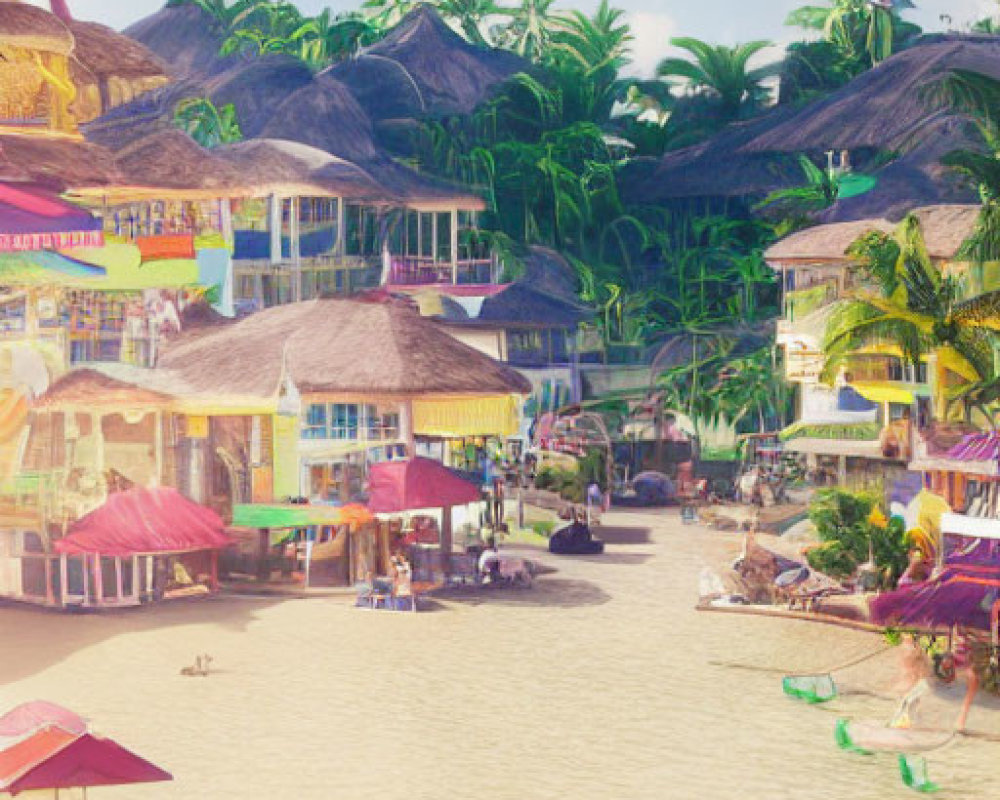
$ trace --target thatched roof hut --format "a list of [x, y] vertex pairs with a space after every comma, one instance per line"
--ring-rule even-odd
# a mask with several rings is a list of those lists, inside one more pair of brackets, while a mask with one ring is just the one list
[[186, 337], [167, 347], [161, 358], [161, 366], [176, 373], [196, 391], [238, 395], [276, 396], [284, 375], [290, 377], [300, 391], [391, 396], [424, 395], [486, 395], [530, 392], [530, 383], [519, 373], [460, 343], [409, 306], [402, 303], [331, 299], [308, 301], [269, 309], [226, 327], [194, 337]]
[[895, 221], [902, 219], [912, 209], [934, 205], [969, 204], [978, 201], [978, 194], [973, 186], [961, 176], [941, 164], [941, 158], [954, 149], [979, 147], [970, 123], [961, 118], [937, 118], [924, 128], [919, 142], [910, 150], [873, 174], [877, 181], [875, 188], [863, 194], [840, 200], [831, 208], [816, 216], [820, 222], [837, 222], [882, 217]]
[[745, 146], [745, 152], [793, 152], [868, 148], [905, 151], [917, 143], [938, 116], [949, 116], [949, 112], [932, 110], [921, 96], [923, 87], [955, 69], [977, 70], [1000, 80], [1000, 36], [946, 34], [925, 37], [915, 46], [897, 53], [874, 69], [867, 71], [833, 94], [809, 105], [783, 123], [761, 134]]
[[[320, 74], [306, 85], [290, 93], [273, 108], [259, 135], [266, 138], [291, 140], [314, 146], [355, 162], [365, 161], [376, 157], [372, 122], [348, 88], [328, 74]], [[389, 85], [386, 91], [394, 91]]]
[[480, 324], [517, 326], [574, 328], [582, 322], [592, 319], [595, 315], [593, 310], [577, 302], [553, 295], [539, 289], [526, 280], [514, 282], [502, 292], [486, 298], [475, 321]]
[[790, 110], [778, 107], [754, 119], [729, 125], [715, 136], [701, 143], [665, 154], [659, 161], [639, 160], [632, 166], [624, 184], [624, 196], [629, 202], [651, 204], [686, 198], [764, 196], [775, 190], [800, 185], [803, 181], [802, 169], [794, 156], [768, 153], [741, 153], [740, 149], [763, 133], [783, 123], [791, 114]]
[[243, 186], [253, 187], [256, 192], [271, 191], [290, 194], [329, 194], [360, 200], [391, 202], [396, 198], [391, 192], [380, 185], [365, 171], [353, 164], [314, 147], [296, 142], [272, 139], [252, 139], [218, 148], [212, 152], [230, 164], [241, 175]]
[[57, 410], [64, 408], [84, 408], [91, 407], [105, 409], [122, 408], [164, 408], [171, 400], [169, 395], [144, 388], [110, 377], [92, 369], [74, 369], [57, 380], [32, 404], [36, 409]]
[[277, 108], [294, 92], [312, 83], [314, 73], [301, 61], [288, 55], [272, 54], [241, 62], [227, 70], [205, 81], [205, 94], [218, 106], [233, 103], [244, 137], [251, 138], [260, 135], [267, 124], [274, 116]]
[[238, 187], [245, 186], [247, 182], [240, 170], [211, 151], [203, 148], [184, 132], [173, 128], [160, 131], [131, 143], [115, 154], [116, 162], [123, 176], [118, 188], [132, 195], [136, 189], [147, 187], [157, 196], [164, 194], [164, 190], [180, 190], [190, 197], [199, 194], [213, 196], [234, 191]]
[[102, 147], [87, 142], [70, 139], [8, 135], [0, 135], [0, 180], [37, 183], [61, 191], [68, 188], [108, 186], [121, 180], [121, 174], [111, 154]]
[[168, 6], [125, 29], [124, 34], [145, 45], [163, 61], [175, 78], [202, 78], [217, 74], [239, 62], [237, 57], [221, 57], [219, 53], [224, 38], [213, 17], [192, 3], [175, 6]]
[[42, 52], [48, 52], [68, 56], [73, 50], [75, 41], [73, 35], [63, 22], [50, 12], [32, 5], [22, 3], [17, 0], [0, 0], [0, 40], [9, 45]]
[[425, 211], [446, 210], [456, 207], [462, 210], [481, 211], [486, 209], [485, 201], [466, 187], [419, 173], [383, 156], [363, 163], [363, 167], [381, 185], [385, 187], [408, 206]]
[[[843, 262], [847, 260], [846, 251], [860, 236], [872, 231], [893, 232], [897, 225], [885, 219], [864, 220], [820, 225], [797, 232], [783, 239], [767, 250], [765, 257], [770, 263], [817, 262]], [[933, 259], [953, 260], [964, 241], [973, 233], [980, 208], [974, 205], [943, 205], [917, 209], [913, 212], [920, 222], [928, 252]]]
[[495, 88], [516, 73], [530, 69], [530, 63], [507, 51], [478, 47], [467, 42], [447, 25], [431, 5], [420, 5], [403, 19], [386, 37], [354, 58], [330, 68], [330, 74], [347, 85], [373, 119], [382, 119], [470, 113], [488, 97]]

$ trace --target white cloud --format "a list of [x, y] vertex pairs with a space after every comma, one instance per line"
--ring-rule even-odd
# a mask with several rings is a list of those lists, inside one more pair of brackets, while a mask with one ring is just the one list
[[628, 14], [628, 21], [635, 39], [632, 43], [631, 64], [624, 70], [628, 75], [648, 78], [652, 76], [659, 61], [663, 59], [669, 47], [669, 38], [680, 35], [673, 17], [661, 12], [645, 11], [636, 11]]

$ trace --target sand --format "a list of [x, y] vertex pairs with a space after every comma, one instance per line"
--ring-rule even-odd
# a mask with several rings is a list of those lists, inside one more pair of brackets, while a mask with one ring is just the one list
[[[574, 559], [535, 554], [557, 571], [541, 576], [533, 589], [459, 593], [416, 615], [356, 610], [346, 599], [268, 600], [226, 597], [103, 615], [67, 615], [0, 605], [0, 709], [37, 697], [59, 702], [88, 717], [97, 728], [175, 774], [174, 783], [91, 792], [93, 800], [201, 798], [337, 800], [445, 798], [655, 800], [787, 798], [874, 800], [908, 796], [891, 756], [867, 758], [841, 753], [832, 743], [835, 717], [888, 718], [894, 703], [876, 696], [851, 694], [824, 708], [807, 707], [782, 696], [778, 675], [763, 670], [815, 671], [879, 647], [877, 636], [807, 623], [695, 611], [698, 571], [739, 548], [739, 536], [681, 524], [676, 513], [615, 512], [606, 518], [607, 555]], [[929, 757], [931, 775], [951, 798], [1000, 797], [1000, 775], [988, 773], [1000, 745], [963, 741]], [[892, 653], [837, 676], [848, 687], [885, 692], [894, 674]], [[181, 677], [178, 671], [202, 651], [214, 656], [215, 673], [204, 679]], [[992, 724], [998, 712], [976, 708], [969, 726]]]

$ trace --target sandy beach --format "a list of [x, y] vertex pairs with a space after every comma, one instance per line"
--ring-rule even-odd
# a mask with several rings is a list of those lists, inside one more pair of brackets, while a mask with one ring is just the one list
[[[702, 613], [695, 610], [698, 571], [739, 548], [739, 536], [681, 524], [676, 512], [609, 514], [602, 534], [608, 543], [606, 556], [571, 559], [534, 554], [555, 571], [541, 576], [532, 590], [467, 591], [437, 600], [427, 612], [414, 615], [360, 611], [345, 598], [287, 600], [228, 597], [105, 615], [65, 615], [10, 605], [0, 606], [0, 635], [6, 646], [0, 665], [0, 709], [39, 697], [59, 702], [91, 719], [95, 727], [175, 774], [174, 783], [91, 792], [96, 798], [340, 799], [477, 797], [510, 800], [561, 798], [747, 798], [845, 798], [869, 800], [908, 796], [891, 756], [865, 758], [841, 753], [831, 734], [837, 715], [887, 719], [896, 656], [890, 652], [836, 677], [845, 689], [859, 688], [870, 694], [847, 694], [825, 708], [807, 707], [781, 695], [778, 671], [817, 671], [880, 647], [878, 636], [793, 621]], [[1000, 745], [962, 739], [929, 757], [931, 775], [949, 798], [1000, 797], [1000, 777], [988, 770]], [[202, 651], [213, 655], [215, 672], [205, 680], [182, 677], [178, 671]], [[976, 708], [969, 727], [992, 730], [998, 712]]]

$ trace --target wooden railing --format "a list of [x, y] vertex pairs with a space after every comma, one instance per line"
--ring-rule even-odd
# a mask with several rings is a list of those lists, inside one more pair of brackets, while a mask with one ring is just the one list
[[397, 285], [459, 284], [487, 284], [495, 282], [495, 273], [493, 259], [467, 259], [458, 261], [454, 266], [451, 262], [435, 261], [432, 257], [401, 256], [392, 256], [389, 283]]

